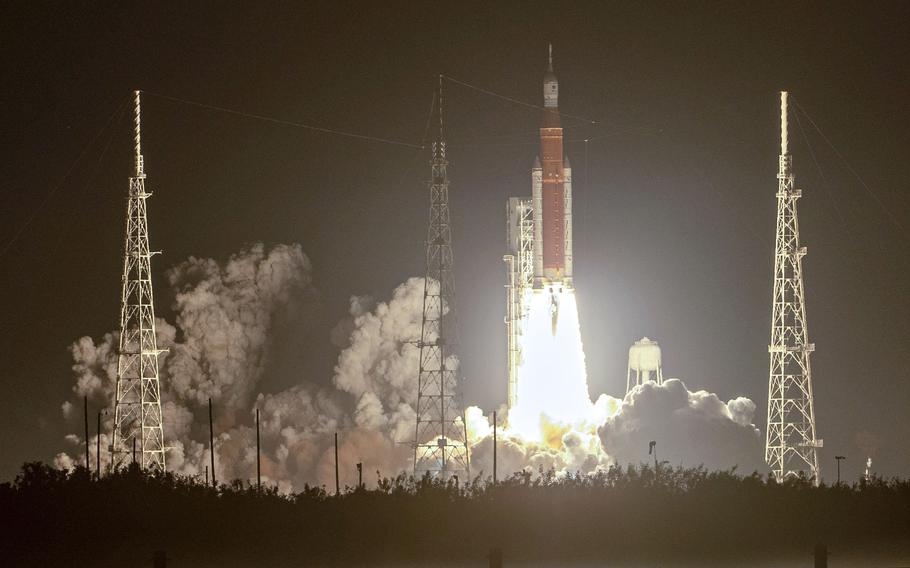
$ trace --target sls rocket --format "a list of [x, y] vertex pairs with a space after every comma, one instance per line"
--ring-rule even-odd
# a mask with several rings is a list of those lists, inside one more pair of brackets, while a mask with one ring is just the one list
[[553, 69], [552, 46], [550, 46], [548, 67], [543, 80], [544, 109], [540, 131], [540, 153], [532, 170], [532, 195], [534, 222], [534, 267], [533, 288], [550, 294], [554, 335], [558, 320], [559, 300], [561, 293], [573, 289], [572, 216], [571, 167], [563, 148], [563, 134], [558, 106], [558, 82]]
[[508, 375], [508, 403], [510, 408], [516, 407], [519, 370], [522, 364], [522, 337], [528, 330], [532, 305], [541, 305], [533, 299], [545, 294], [549, 302], [552, 336], [557, 336], [561, 298], [564, 294], [573, 293], [572, 174], [568, 158], [564, 154], [562, 130], [558, 105], [558, 83], [553, 67], [552, 46], [550, 46], [548, 66], [543, 81], [544, 106], [540, 134], [540, 152], [531, 171], [531, 197], [510, 197], [506, 203], [506, 235], [507, 253], [503, 257], [507, 271], [505, 324], [507, 329]]

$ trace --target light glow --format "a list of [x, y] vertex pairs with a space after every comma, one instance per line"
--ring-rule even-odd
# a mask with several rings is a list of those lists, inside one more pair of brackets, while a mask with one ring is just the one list
[[584, 353], [580, 330], [575, 290], [566, 288], [561, 291], [557, 288], [552, 293], [547, 289], [532, 289], [523, 300], [528, 306], [527, 326], [521, 338], [522, 360], [518, 373], [517, 404], [510, 412], [508, 418], [508, 431], [526, 440], [541, 443], [557, 449], [561, 445], [563, 435], [571, 430], [580, 431], [593, 430], [602, 418], [589, 396]]

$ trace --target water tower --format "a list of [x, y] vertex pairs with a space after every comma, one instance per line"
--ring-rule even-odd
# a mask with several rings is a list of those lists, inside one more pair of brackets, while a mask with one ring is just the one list
[[630, 347], [627, 380], [627, 393], [637, 386], [653, 380], [659, 385], [663, 383], [661, 351], [657, 342], [645, 337], [637, 341]]

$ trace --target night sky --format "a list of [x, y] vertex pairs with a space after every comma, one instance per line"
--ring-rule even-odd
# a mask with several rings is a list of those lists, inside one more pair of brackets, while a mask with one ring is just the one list
[[[171, 299], [162, 272], [190, 255], [223, 259], [249, 242], [300, 243], [313, 262], [322, 305], [310, 327], [301, 380], [327, 383], [337, 356], [329, 331], [346, 315], [350, 296], [368, 294], [383, 300], [407, 277], [422, 274], [427, 202], [428, 155], [413, 148], [313, 132], [180, 103], [155, 93], [289, 121], [421, 144], [437, 73], [519, 100], [539, 105], [548, 41], [553, 42], [561, 111], [598, 121], [564, 120], [575, 191], [575, 267], [591, 394], [623, 395], [628, 345], [645, 334], [663, 345], [665, 374], [728, 398], [747, 395], [758, 403], [757, 424], [764, 433], [779, 119], [777, 90], [787, 89], [805, 112], [791, 127], [795, 174], [805, 197], [799, 202], [810, 339], [818, 349], [812, 358], [821, 465], [830, 481], [836, 454], [847, 455], [843, 475], [854, 479], [872, 450], [875, 471], [886, 476], [910, 474], [910, 294], [910, 196], [910, 119], [906, 109], [910, 86], [909, 3], [762, 3], [763, 8], [692, 3], [453, 5], [376, 3], [340, 9], [335, 3], [249, 4], [75, 3], [6, 2], [0, 10], [0, 125], [0, 261], [0, 479], [10, 479], [24, 460], [49, 459], [64, 448], [61, 403], [70, 398], [73, 379], [67, 346], [82, 335], [102, 336], [118, 323], [124, 203], [132, 162], [128, 115], [115, 114], [133, 89], [144, 89], [143, 135], [152, 247], [164, 252], [154, 260], [158, 314], [170, 319]], [[540, 111], [446, 82], [457, 278], [465, 401], [490, 410], [505, 401], [504, 266], [506, 197], [528, 194]]]

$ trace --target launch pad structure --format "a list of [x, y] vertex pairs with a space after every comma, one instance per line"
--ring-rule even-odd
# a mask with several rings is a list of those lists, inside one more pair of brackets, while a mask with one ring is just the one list
[[507, 245], [512, 253], [502, 256], [507, 268], [506, 302], [507, 350], [508, 363], [507, 402], [509, 408], [514, 408], [517, 404], [518, 370], [522, 361], [522, 347], [521, 338], [524, 334], [528, 316], [529, 299], [527, 295], [533, 290], [534, 268], [534, 231], [533, 208], [529, 199], [513, 197], [507, 201]]
[[776, 479], [780, 481], [803, 472], [818, 485], [820, 477], [817, 449], [823, 447], [823, 441], [816, 438], [816, 430], [810, 357], [815, 348], [808, 340], [802, 260], [808, 250], [800, 244], [797, 202], [803, 192], [795, 187], [788, 136], [788, 92], [781, 92], [781, 152], [779, 157], [773, 298], [770, 343], [768, 348], [770, 361], [765, 459]]
[[452, 358], [456, 336], [452, 238], [449, 203], [449, 180], [447, 174], [446, 144], [444, 134], [442, 77], [440, 75], [436, 100], [437, 132], [432, 148], [429, 219], [426, 246], [426, 273], [424, 285], [423, 312], [421, 329], [416, 417], [414, 472], [416, 476], [427, 474], [445, 479], [459, 475], [465, 481], [470, 474], [470, 465], [466, 426], [458, 392], [457, 364]]
[[146, 177], [141, 149], [141, 118], [140, 91], [134, 91], [134, 129], [135, 171], [129, 182], [125, 235], [117, 373], [114, 406], [114, 421], [110, 447], [112, 471], [127, 464], [139, 454], [139, 465], [144, 469], [162, 471], [166, 469], [160, 390], [158, 357], [165, 351], [157, 348], [156, 326], [150, 261], [155, 252], [150, 251], [147, 212], [147, 200], [151, 195], [145, 188]]

